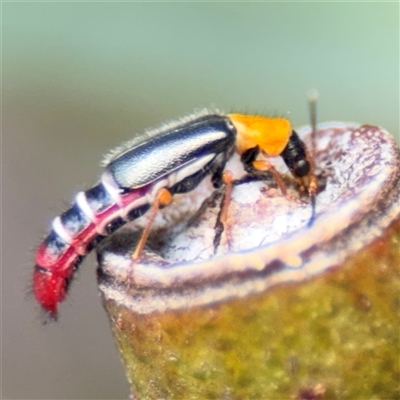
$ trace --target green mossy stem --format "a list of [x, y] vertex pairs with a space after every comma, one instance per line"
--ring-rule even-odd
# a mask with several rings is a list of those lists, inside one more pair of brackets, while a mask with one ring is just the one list
[[192, 309], [139, 314], [113, 300], [102, 298], [133, 394], [138, 399], [248, 399], [298, 398], [304, 388], [322, 387], [325, 399], [386, 398], [398, 398], [400, 373], [398, 360], [399, 348], [399, 305], [400, 280], [399, 261], [400, 227], [398, 222], [386, 235], [352, 257], [345, 264], [309, 281], [279, 285], [264, 293]]

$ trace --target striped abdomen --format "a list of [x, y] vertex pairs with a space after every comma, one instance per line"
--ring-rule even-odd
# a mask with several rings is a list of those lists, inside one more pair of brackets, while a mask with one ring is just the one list
[[112, 179], [109, 175], [105, 174], [101, 183], [86, 191], [78, 193], [75, 201], [70, 209], [54, 219], [50, 233], [37, 250], [33, 284], [34, 293], [40, 304], [54, 316], [57, 312], [57, 305], [64, 300], [72, 276], [82, 260], [105, 236], [111, 233], [130, 220], [136, 219], [147, 211], [150, 206], [148, 196], [151, 191], [150, 185], [137, 189], [121, 193], [111, 185]]

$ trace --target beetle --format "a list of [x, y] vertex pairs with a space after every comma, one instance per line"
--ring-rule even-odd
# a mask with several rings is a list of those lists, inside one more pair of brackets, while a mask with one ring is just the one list
[[53, 220], [51, 231], [36, 251], [36, 262], [33, 275], [33, 292], [39, 304], [53, 318], [57, 317], [58, 306], [65, 298], [76, 270], [83, 259], [100, 241], [126, 223], [149, 213], [149, 221], [145, 227], [132, 258], [136, 261], [139, 257], [159, 208], [168, 205], [176, 194], [191, 192], [209, 175], [214, 188], [225, 186], [225, 199], [222, 206], [221, 219], [222, 227], [226, 222], [226, 211], [229, 206], [229, 198], [234, 178], [225, 168], [227, 162], [235, 152], [239, 154], [245, 171], [249, 174], [262, 174], [269, 170], [283, 193], [287, 196], [285, 184], [279, 174], [266, 158], [280, 155], [293, 176], [309, 194], [314, 210], [317, 185], [312, 161], [303, 142], [292, 128], [290, 122], [284, 118], [239, 114], [224, 114], [217, 111], [204, 110], [153, 129], [115, 149], [104, 160], [105, 169], [100, 180], [94, 187], [78, 193], [71, 207]]

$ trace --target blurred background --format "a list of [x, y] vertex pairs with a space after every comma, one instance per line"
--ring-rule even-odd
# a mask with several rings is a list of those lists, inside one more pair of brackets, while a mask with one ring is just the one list
[[58, 2], [2, 3], [2, 223], [2, 399], [122, 399], [128, 397], [128, 387], [96, 289], [95, 256], [89, 256], [84, 263], [67, 302], [61, 306], [59, 323], [42, 326], [38, 308], [32, 298], [26, 299], [33, 267], [34, 248], [46, 234], [53, 217], [64, 210], [76, 192], [95, 183], [100, 174], [99, 160], [109, 148], [163, 121], [190, 113], [195, 108], [214, 105], [223, 110], [285, 115], [296, 126], [308, 123], [306, 92], [312, 86], [320, 91], [319, 121], [338, 120], [382, 125], [399, 138], [399, 3], [312, 3], [144, 3]]

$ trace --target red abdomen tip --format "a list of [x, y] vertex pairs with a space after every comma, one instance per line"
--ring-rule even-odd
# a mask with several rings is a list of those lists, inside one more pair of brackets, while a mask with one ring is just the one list
[[57, 310], [58, 304], [64, 300], [67, 290], [67, 283], [66, 279], [51, 272], [39, 268], [41, 267], [36, 267], [33, 276], [33, 291], [37, 300], [44, 309], [53, 317], [57, 317]]

